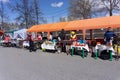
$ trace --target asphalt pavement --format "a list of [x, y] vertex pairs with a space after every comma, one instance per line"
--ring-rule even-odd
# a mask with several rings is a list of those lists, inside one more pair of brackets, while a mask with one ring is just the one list
[[42, 52], [41, 50], [37, 50], [36, 52], [29, 52], [28, 50], [24, 49], [12, 48], [4, 47], [0, 47], [0, 80], [120, 80], [120, 59], [119, 61], [115, 61], [113, 58], [113, 61], [106, 60], [102, 60], [100, 59], [96, 60], [93, 58], [91, 58], [90, 53], [87, 57], [87, 58], [82, 59], [81, 57], [77, 55], [73, 56], [67, 55], [64, 53], [57, 54], [57, 53]]

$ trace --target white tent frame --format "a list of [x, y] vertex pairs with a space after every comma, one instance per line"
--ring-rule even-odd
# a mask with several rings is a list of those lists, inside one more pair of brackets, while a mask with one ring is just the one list
[[22, 30], [15, 31], [14, 34], [14, 39], [17, 39], [18, 38], [18, 34], [24, 41], [26, 39], [27, 35], [26, 33], [27, 29], [20, 29]]

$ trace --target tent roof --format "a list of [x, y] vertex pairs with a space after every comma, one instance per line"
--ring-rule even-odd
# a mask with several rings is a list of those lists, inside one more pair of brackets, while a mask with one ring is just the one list
[[13, 32], [16, 33], [26, 32], [27, 29], [22, 29], [20, 30]]
[[90, 19], [78, 20], [69, 22], [69, 23], [66, 27], [65, 25], [65, 30], [81, 30], [94, 29], [105, 28], [110, 27], [115, 28], [120, 27], [120, 16], [111, 16], [107, 17], [97, 18]]
[[47, 32], [54, 31], [58, 31], [62, 29], [64, 29], [64, 27], [69, 23], [67, 22], [59, 22], [57, 23], [49, 24], [45, 24], [37, 25], [33, 26], [26, 31], [29, 32]]
[[37, 26], [39, 27], [37, 30], [37, 32], [47, 32], [51, 30], [48, 30], [53, 28], [51, 28], [52, 24], [42, 24]]
[[35, 25], [33, 26], [26, 31], [28, 32], [37, 32], [37, 27], [38, 29], [39, 25]]
[[49, 31], [59, 31], [65, 28], [65, 26], [70, 22], [60, 22], [56, 23], [53, 23], [51, 27], [50, 29], [49, 27]]
[[14, 39], [18, 39], [16, 38], [20, 37], [24, 39], [26, 39], [27, 33], [26, 35], [26, 30], [28, 29], [20, 29], [22, 30], [15, 31], [14, 34]]
[[39, 25], [35, 25], [28, 29], [27, 32], [47, 32], [48, 30], [46, 29], [49, 29], [52, 24], [41, 24]]
[[41, 25], [41, 27], [37, 30], [40, 31], [46, 32], [55, 31], [60, 31], [61, 29], [65, 29], [63, 28], [69, 23], [67, 22], [59, 22], [57, 23], [49, 24], [45, 24]]
[[69, 30], [82, 30], [93, 29], [97, 29], [110, 27], [115, 28], [120, 27], [120, 16], [110, 16], [108, 17], [95, 18], [91, 19], [78, 20], [67, 22], [57, 22], [59, 23], [48, 24], [36, 25], [27, 30], [27, 32], [43, 32], [54, 31], [58, 31], [62, 29]]

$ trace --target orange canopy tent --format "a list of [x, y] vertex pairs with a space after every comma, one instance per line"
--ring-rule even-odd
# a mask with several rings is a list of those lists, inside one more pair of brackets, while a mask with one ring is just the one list
[[59, 31], [65, 28], [65, 25], [66, 27], [69, 22], [59, 22], [57, 23], [53, 23], [52, 26], [47, 30], [52, 31]]
[[61, 22], [50, 24], [44, 24], [32, 26], [31, 28], [26, 31], [29, 32], [37, 32], [44, 31], [42, 32], [47, 31], [45, 32], [52, 31], [57, 31], [62, 29], [69, 30], [81, 30], [94, 29], [105, 28], [110, 27], [115, 28], [120, 27], [120, 16], [111, 16], [107, 17], [97, 18], [90, 19], [78, 20], [67, 22]]
[[108, 17], [96, 18], [90, 19], [78, 20], [69, 22], [69, 24], [65, 26], [65, 28], [63, 29], [68, 30], [83, 30], [83, 38], [85, 39], [86, 30], [90, 29], [94, 29], [107, 28], [109, 27], [116, 28], [120, 27], [120, 16], [110, 16]]
[[45, 24], [37, 25], [33, 26], [26, 31], [28, 32], [46, 32], [59, 31], [62, 29], [64, 29], [64, 27], [69, 23], [67, 22], [60, 22], [56, 23], [50, 24]]
[[33, 26], [26, 31], [28, 32], [37, 32], [37, 30], [39, 27], [39, 25], [35, 25]]
[[65, 29], [63, 28], [69, 23], [67, 22], [60, 22], [56, 23], [50, 24], [45, 24], [37, 25], [33, 26], [26, 31], [29, 32], [48, 32], [48, 36], [50, 33], [50, 32], [55, 31], [60, 31], [61, 29]]
[[90, 19], [78, 20], [69, 22], [69, 23], [66, 27], [65, 25], [65, 30], [81, 30], [94, 29], [105, 28], [110, 27], [115, 28], [120, 27], [120, 16], [111, 16], [107, 17], [97, 18]]
[[39, 28], [37, 30], [37, 32], [50, 32], [50, 30], [48, 30], [53, 28], [51, 28], [52, 24], [43, 24], [39, 25]]
[[43, 24], [39, 25], [35, 25], [28, 29], [27, 32], [48, 32], [52, 24]]
[[78, 20], [67, 22], [61, 22], [50, 24], [48, 24], [36, 25], [27, 30], [27, 32], [45, 32], [58, 31], [62, 29], [69, 30], [83, 30], [83, 37], [85, 40], [85, 36], [86, 30], [91, 29], [97, 29], [110, 27], [115, 28], [120, 27], [120, 16], [111, 16], [107, 17], [97, 18], [90, 19]]

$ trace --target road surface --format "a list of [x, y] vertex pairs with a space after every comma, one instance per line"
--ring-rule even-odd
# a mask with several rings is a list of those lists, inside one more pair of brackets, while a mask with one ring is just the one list
[[43, 52], [39, 50], [36, 51], [38, 52], [31, 52], [31, 53], [27, 50], [23, 49], [13, 48], [0, 47], [0, 80], [120, 80], [120, 61], [114, 61], [116, 60], [111, 61], [107, 60], [105, 61], [100, 59], [96, 60], [90, 57], [90, 53], [87, 58], [83, 59], [79, 56], [73, 56], [73, 57], [64, 53], [59, 54], [53, 53]]

